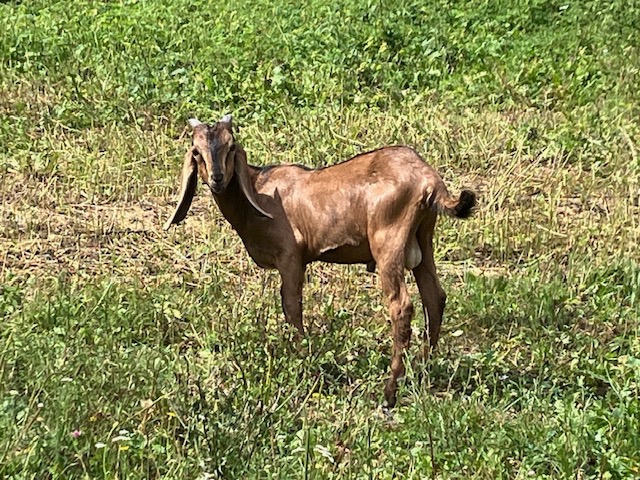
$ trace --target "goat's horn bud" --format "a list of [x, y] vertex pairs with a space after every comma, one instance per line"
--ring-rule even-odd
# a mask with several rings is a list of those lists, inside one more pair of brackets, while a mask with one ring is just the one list
[[231, 114], [227, 114], [223, 116], [220, 121], [222, 123], [231, 123], [232, 121], [232, 116]]

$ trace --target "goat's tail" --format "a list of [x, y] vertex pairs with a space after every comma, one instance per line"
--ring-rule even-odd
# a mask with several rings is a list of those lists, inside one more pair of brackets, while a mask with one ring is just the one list
[[445, 198], [436, 198], [432, 205], [436, 211], [447, 214], [447, 215], [458, 218], [467, 218], [471, 215], [476, 204], [476, 197], [475, 193], [469, 190], [463, 190], [457, 199], [451, 196], [447, 193]]

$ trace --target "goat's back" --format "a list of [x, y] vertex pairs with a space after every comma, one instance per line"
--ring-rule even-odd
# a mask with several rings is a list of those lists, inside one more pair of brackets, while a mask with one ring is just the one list
[[353, 189], [392, 185], [396, 188], [406, 185], [413, 188], [421, 186], [435, 186], [442, 182], [440, 175], [421, 158], [413, 149], [403, 146], [391, 146], [358, 155], [339, 164], [313, 169], [296, 165], [283, 165], [263, 167], [256, 181], [256, 188], [259, 193], [271, 195], [277, 190], [281, 196], [297, 190], [304, 190], [305, 194], [313, 197], [317, 195], [324, 196], [338, 189]]

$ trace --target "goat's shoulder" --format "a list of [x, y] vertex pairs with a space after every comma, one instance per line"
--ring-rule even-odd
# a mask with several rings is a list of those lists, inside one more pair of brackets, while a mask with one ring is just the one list
[[260, 175], [264, 175], [269, 176], [275, 171], [279, 173], [285, 173], [294, 172], [298, 173], [301, 171], [309, 171], [314, 169], [305, 165], [297, 164], [276, 164], [274, 165], [269, 165], [258, 167]]
[[270, 185], [276, 187], [280, 184], [287, 184], [293, 182], [298, 182], [310, 172], [314, 169], [303, 165], [295, 164], [281, 164], [279, 165], [269, 165], [261, 167], [257, 167], [256, 184], [255, 183], [257, 189], [265, 188]]

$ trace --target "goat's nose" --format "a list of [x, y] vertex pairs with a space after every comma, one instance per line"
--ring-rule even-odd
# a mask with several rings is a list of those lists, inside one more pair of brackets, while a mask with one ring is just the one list
[[210, 186], [213, 193], [217, 194], [221, 193], [224, 187], [223, 182], [223, 175], [221, 174], [215, 174], [213, 177], [213, 181]]

